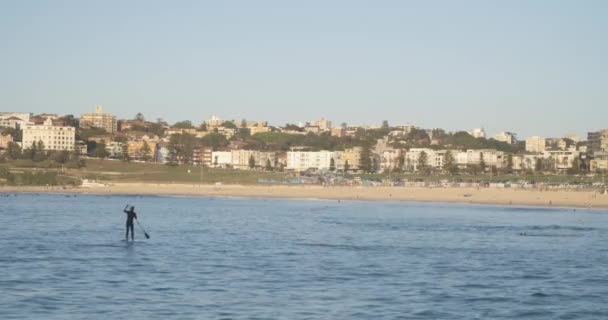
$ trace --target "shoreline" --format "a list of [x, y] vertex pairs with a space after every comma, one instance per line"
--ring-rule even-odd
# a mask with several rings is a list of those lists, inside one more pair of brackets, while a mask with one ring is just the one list
[[565, 208], [604, 209], [608, 208], [608, 195], [603, 195], [596, 191], [552, 190], [507, 189], [487, 188], [458, 188], [446, 187], [440, 188], [418, 187], [369, 187], [357, 186], [353, 187], [337, 186], [305, 186], [301, 185], [297, 186], [274, 185], [270, 186], [256, 185], [207, 185], [185, 184], [137, 183], [114, 183], [107, 186], [98, 186], [73, 188], [53, 187], [0, 187], [0, 193], [52, 193], [75, 194], [110, 195], [206, 196], [260, 198], [302, 199], [341, 200], [429, 202], [444, 203], [478, 204], [508, 206], [530, 206], [550, 208]]

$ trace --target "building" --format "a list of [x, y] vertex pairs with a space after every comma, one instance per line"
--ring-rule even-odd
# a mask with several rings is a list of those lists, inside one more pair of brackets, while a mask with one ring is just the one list
[[23, 137], [22, 139], [24, 148], [29, 148], [34, 143], [42, 141], [45, 150], [60, 151], [73, 151], [75, 144], [75, 128], [67, 126], [56, 126], [52, 125], [52, 119], [48, 117], [42, 125], [27, 124], [23, 129]]
[[141, 160], [147, 160], [156, 159], [155, 155], [157, 152], [156, 148], [157, 146], [156, 142], [144, 140], [138, 141], [131, 141], [127, 142], [127, 153], [130, 158]]
[[469, 133], [470, 135], [476, 138], [486, 138], [486, 133], [484, 129], [482, 128], [476, 128], [469, 131]]
[[344, 168], [347, 162], [349, 170], [358, 170], [360, 163], [361, 159], [361, 155], [363, 148], [361, 147], [354, 147], [349, 149], [345, 149], [344, 151], [339, 153], [339, 157], [340, 161], [336, 164], [338, 168]]
[[504, 165], [505, 155], [504, 157], [504, 152], [493, 149], [468, 149], [467, 152], [467, 163], [479, 165], [482, 159], [486, 166], [489, 167], [495, 166], [497, 168], [502, 168]]
[[588, 132], [587, 140], [588, 142], [587, 147], [588, 145], [587, 152], [593, 153], [603, 151], [608, 151], [608, 129], [604, 129], [596, 132]]
[[198, 133], [196, 129], [192, 128], [187, 129], [181, 128], [169, 128], [164, 131], [164, 135], [166, 136], [170, 136], [174, 134], [186, 134], [195, 135]]
[[90, 128], [92, 127], [104, 129], [107, 132], [112, 134], [117, 131], [117, 123], [116, 116], [112, 114], [103, 112], [102, 105], [96, 105], [95, 112], [82, 114], [80, 118], [80, 128]]
[[250, 130], [250, 135], [254, 135], [260, 133], [267, 133], [272, 131], [273, 130], [269, 127], [265, 126], [255, 126], [247, 128]]
[[22, 112], [0, 112], [0, 118], [4, 118], [15, 117], [19, 118], [27, 122], [30, 122], [30, 118], [34, 115], [32, 113]]
[[332, 122], [324, 118], [322, 118], [319, 120], [313, 121], [310, 126], [317, 127], [322, 131], [328, 131], [332, 129]]
[[334, 159], [334, 167], [336, 164], [336, 156], [334, 152], [330, 151], [288, 151], [287, 154], [287, 169], [297, 171], [305, 171], [309, 169], [324, 170], [329, 170], [331, 165], [331, 159]]
[[425, 153], [427, 158], [426, 165], [431, 168], [442, 169], [446, 151], [447, 150], [435, 150], [427, 148], [411, 148], [405, 155], [405, 165], [408, 170], [419, 171], [419, 160], [422, 154]]
[[26, 113], [4, 113], [0, 113], [0, 127], [11, 128], [19, 130], [29, 123], [30, 116]]
[[0, 149], [4, 149], [7, 148], [9, 143], [13, 142], [13, 138], [12, 135], [9, 134], [5, 135], [0, 134]]
[[533, 136], [528, 138], [525, 140], [525, 148], [526, 152], [535, 153], [541, 153], [545, 151], [546, 147], [544, 138], [537, 136]]
[[112, 141], [112, 142], [107, 143], [105, 144], [105, 148], [108, 153], [110, 158], [122, 158], [123, 155], [125, 150], [125, 143]]
[[75, 146], [75, 152], [79, 154], [80, 155], [87, 155], [88, 150], [87, 143], [86, 143], [83, 141], [76, 141]]
[[604, 172], [608, 171], [608, 159], [594, 159], [590, 161], [590, 171], [594, 173], [600, 171], [604, 171]]
[[217, 128], [222, 126], [224, 122], [222, 119], [214, 115], [209, 119], [205, 120], [204, 122], [207, 127], [207, 130], [210, 131], [214, 128]]
[[232, 165], [232, 152], [230, 151], [213, 151], [211, 157], [212, 157], [212, 161], [211, 166], [214, 167], [219, 167], [224, 168], [231, 167]]
[[515, 134], [510, 132], [501, 132], [494, 137], [495, 140], [508, 143], [508, 144], [512, 144], [516, 143], [517, 139]]
[[346, 136], [345, 135], [345, 129], [341, 127], [337, 127], [339, 128], [332, 128], [331, 131], [331, 136], [340, 137]]
[[555, 151], [546, 151], [544, 154], [544, 158], [552, 161], [555, 170], [561, 171], [569, 169], [573, 167], [575, 163], [575, 160], [580, 159], [580, 151], [567, 151], [557, 150]]

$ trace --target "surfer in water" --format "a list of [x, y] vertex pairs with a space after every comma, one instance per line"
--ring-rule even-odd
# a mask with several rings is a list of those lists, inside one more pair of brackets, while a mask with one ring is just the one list
[[131, 236], [131, 240], [134, 241], [134, 229], [133, 220], [138, 218], [134, 210], [134, 206], [131, 206], [129, 210], [127, 210], [128, 204], [126, 208], [125, 206], [124, 212], [127, 214], [126, 227], [126, 239], [124, 240], [128, 241], [129, 231], [130, 228]]

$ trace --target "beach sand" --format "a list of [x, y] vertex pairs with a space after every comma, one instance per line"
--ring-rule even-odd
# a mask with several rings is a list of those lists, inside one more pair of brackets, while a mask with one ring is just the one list
[[86, 188], [72, 188], [68, 189], [48, 187], [0, 187], [0, 192], [6, 193], [15, 192], [50, 192], [96, 194], [172, 195], [197, 196], [225, 196], [275, 198], [296, 198], [350, 200], [382, 200], [405, 201], [444, 202], [505, 205], [522, 206], [520, 205], [551, 207], [602, 208], [608, 208], [608, 195], [603, 195], [596, 191], [517, 189], [479, 188], [438, 188], [416, 187], [389, 187], [301, 186], [223, 185], [166, 184], [142, 183], [115, 183], [110, 186], [102, 186]]

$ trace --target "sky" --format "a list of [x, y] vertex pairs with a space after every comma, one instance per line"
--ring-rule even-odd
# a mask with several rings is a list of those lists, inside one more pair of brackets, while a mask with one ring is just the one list
[[92, 112], [97, 103], [120, 118], [133, 118], [138, 111], [151, 120], [162, 118], [170, 122], [190, 120], [197, 124], [214, 114], [224, 119], [267, 120], [274, 125], [326, 118], [336, 123], [380, 125], [384, 119], [392, 125], [409, 124], [452, 131], [483, 127], [490, 136], [502, 131], [516, 132], [521, 139], [532, 135], [559, 137], [571, 132], [586, 137], [586, 132], [608, 127], [608, 1], [515, 0], [503, 1], [405, 1], [312, 0], [302, 1], [30, 1], [0, 0], [0, 111], [72, 114]]

